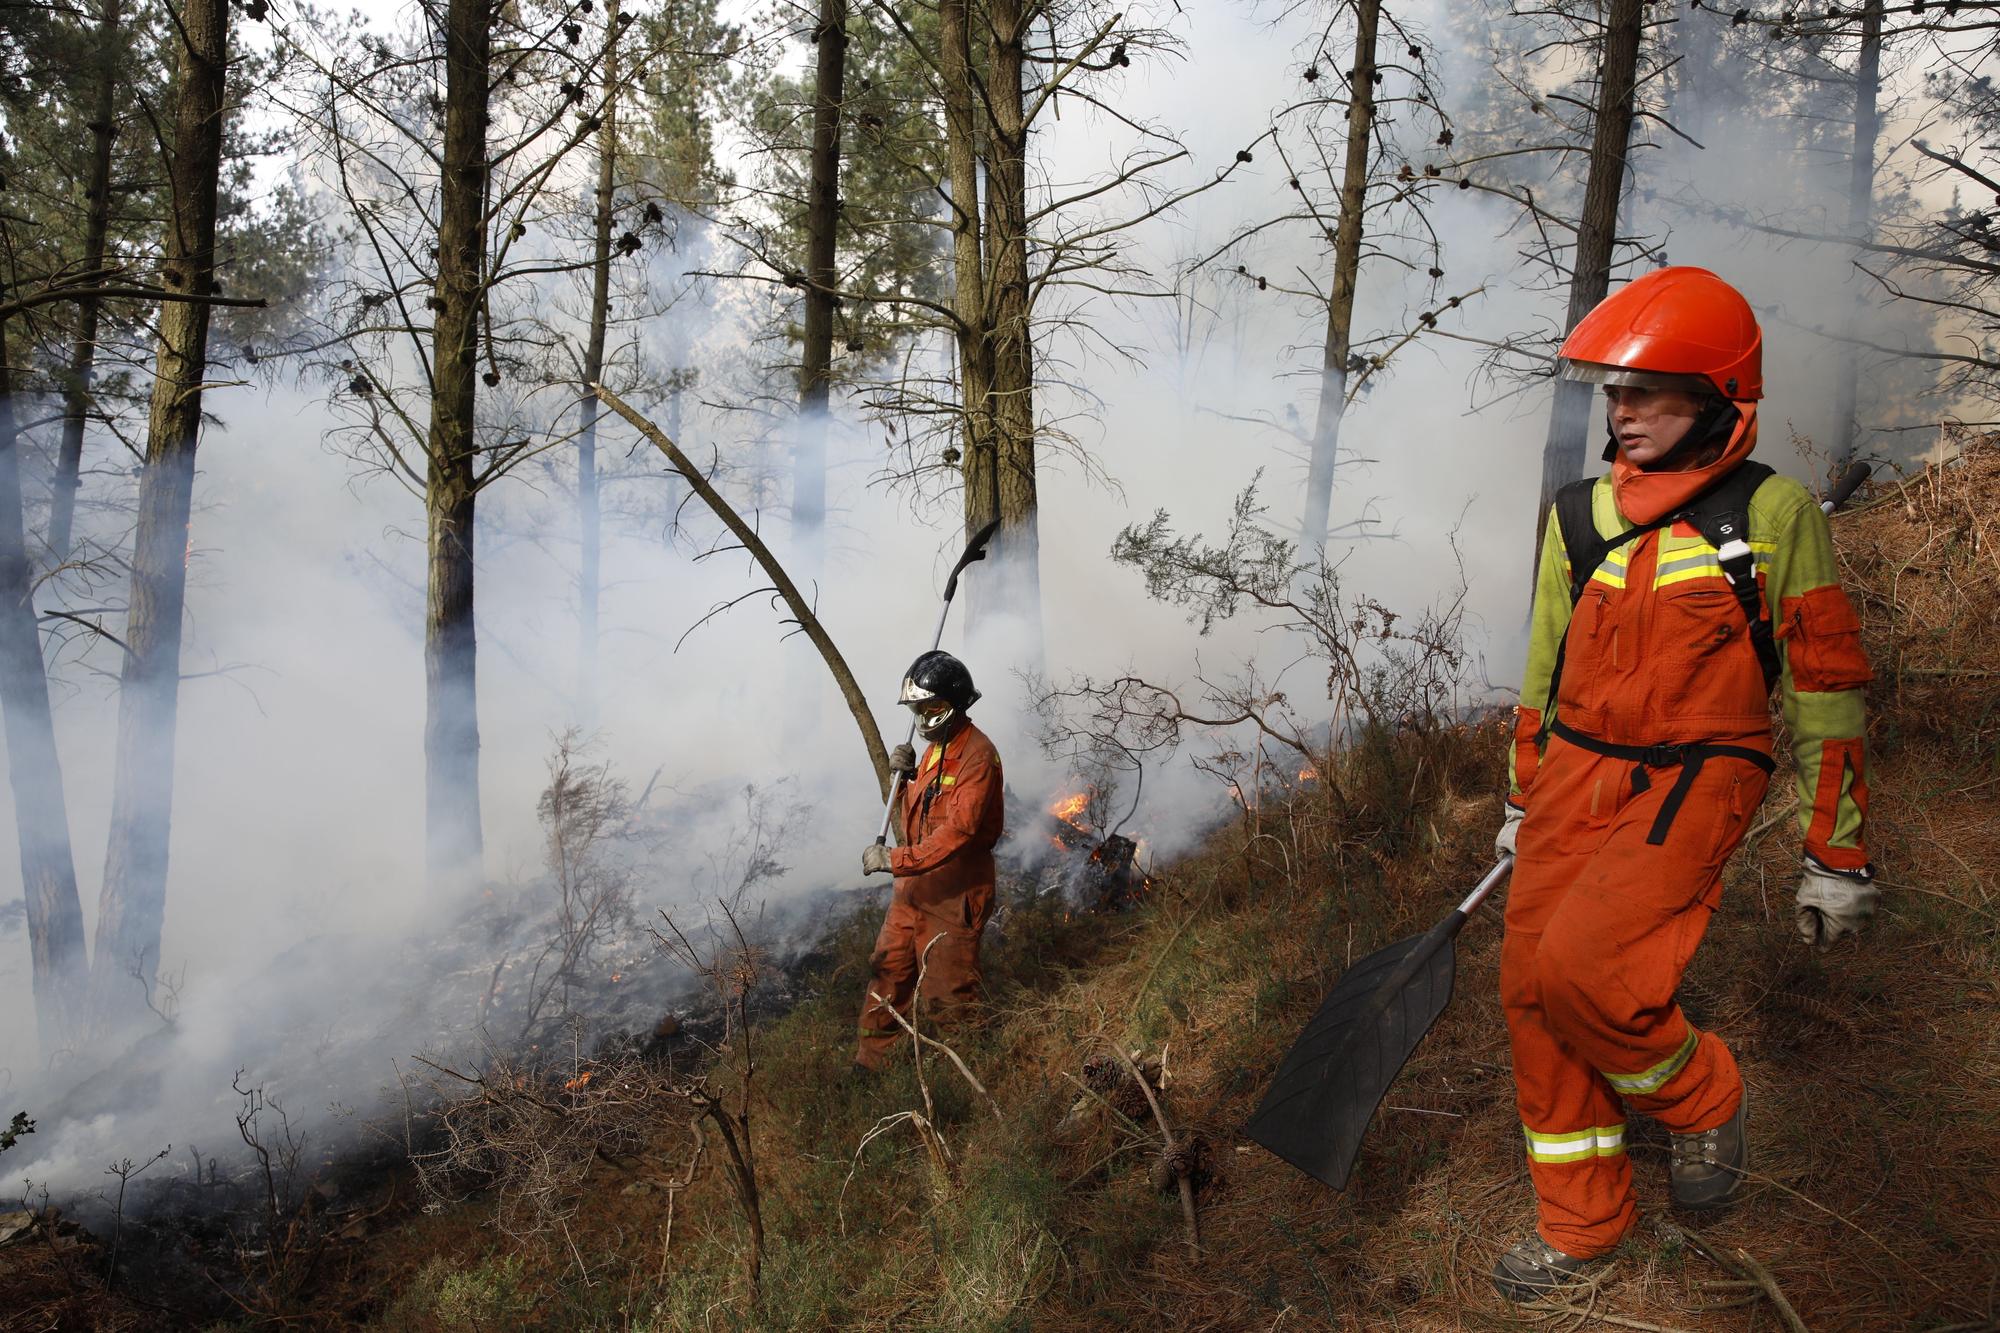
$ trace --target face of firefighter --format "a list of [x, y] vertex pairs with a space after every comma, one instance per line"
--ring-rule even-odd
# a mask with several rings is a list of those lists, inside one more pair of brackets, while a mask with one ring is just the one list
[[919, 732], [926, 740], [939, 741], [951, 728], [956, 716], [956, 711], [951, 703], [943, 699], [930, 699], [909, 704], [916, 721]]
[[1684, 438], [1700, 413], [1701, 403], [1694, 395], [1680, 390], [1608, 385], [1603, 387], [1611, 430], [1627, 458], [1638, 467], [1648, 467], [1666, 457]]

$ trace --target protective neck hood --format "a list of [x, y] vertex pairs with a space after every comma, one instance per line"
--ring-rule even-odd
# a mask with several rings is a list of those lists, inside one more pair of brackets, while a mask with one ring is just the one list
[[1612, 484], [1617, 508], [1628, 523], [1648, 524], [1678, 509], [1749, 457], [1757, 439], [1756, 403], [1719, 400], [1728, 410], [1710, 427], [1706, 414], [1691, 427], [1687, 438], [1668, 455], [1668, 460], [1685, 449], [1700, 447], [1697, 442], [1722, 427], [1731, 413], [1736, 419], [1720, 457], [1703, 467], [1676, 471], [1643, 468], [1629, 461], [1614, 441], [1606, 450], [1612, 457]]

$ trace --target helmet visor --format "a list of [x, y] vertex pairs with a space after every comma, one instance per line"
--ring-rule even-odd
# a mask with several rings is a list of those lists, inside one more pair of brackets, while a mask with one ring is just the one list
[[1592, 384], [1656, 390], [1675, 390], [1698, 396], [1713, 395], [1716, 387], [1705, 376], [1656, 372], [1564, 358], [1560, 363], [1560, 372], [1563, 378]]
[[905, 701], [916, 719], [920, 730], [927, 734], [950, 720], [955, 711], [954, 704], [941, 697], [933, 696], [927, 698]]

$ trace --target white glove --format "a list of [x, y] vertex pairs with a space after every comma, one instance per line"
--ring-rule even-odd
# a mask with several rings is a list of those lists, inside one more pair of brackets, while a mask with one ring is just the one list
[[895, 747], [890, 753], [887, 763], [892, 774], [914, 775], [916, 771], [916, 758], [914, 749], [909, 743], [903, 743]]
[[1872, 869], [1851, 872], [1833, 871], [1808, 856], [1796, 895], [1795, 920], [1798, 933], [1806, 943], [1824, 948], [1845, 935], [1857, 934], [1876, 908], [1879, 892], [1872, 882]]
[[886, 845], [872, 843], [863, 850], [862, 865], [864, 875], [876, 873], [892, 873], [890, 852]]
[[1507, 855], [1517, 855], [1517, 839], [1519, 826], [1524, 818], [1525, 810], [1510, 803], [1505, 804], [1505, 819], [1496, 836], [1494, 844], [1496, 853]]

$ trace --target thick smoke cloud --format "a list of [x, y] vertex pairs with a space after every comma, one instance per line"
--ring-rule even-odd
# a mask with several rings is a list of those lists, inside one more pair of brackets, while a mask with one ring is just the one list
[[[469, 1036], [468, 983], [413, 987], [412, 972], [469, 965], [459, 930], [468, 904], [431, 901], [423, 886], [421, 511], [406, 492], [324, 445], [334, 419], [310, 387], [214, 390], [194, 520], [187, 683], [183, 686], [164, 966], [185, 974], [178, 1034], [74, 1090], [77, 1067], [44, 1071], [34, 1049], [25, 941], [0, 936], [0, 1056], [11, 1101], [36, 1113], [68, 1096], [78, 1112], [7, 1156], [6, 1187], [28, 1174], [60, 1191], [95, 1189], [106, 1161], [194, 1138], [219, 1147], [231, 1134], [229, 1076], [241, 1065], [303, 1111], [373, 1099], [397, 1057]], [[968, 641], [955, 611], [944, 645], [966, 653], [987, 695], [978, 717], [1000, 744], [1015, 793], [1039, 806], [1068, 776], [1038, 755], [1018, 671], [1141, 673], [1175, 685], [1257, 660], [1310, 715], [1320, 676], [1246, 621], [1199, 640], [1176, 610], [1146, 600], [1138, 575], [1105, 559], [1117, 529], [1166, 508], [1182, 529], [1217, 531], [1233, 497], [1259, 472], [1274, 524], [1297, 523], [1323, 316], [1308, 305], [1234, 281], [1224, 271], [1196, 274], [1188, 300], [1094, 301], [1095, 341], [1048, 331], [1041, 401], [1098, 460], [1109, 486], [1054, 457], [1041, 480], [1042, 656], [1022, 659], [1011, 629]], [[778, 905], [860, 885], [858, 855], [880, 816], [874, 781], [852, 721], [810, 648], [758, 597], [681, 638], [711, 608], [764, 582], [738, 552], [695, 560], [715, 525], [690, 511], [687, 536], [608, 528], [600, 721], [604, 756], [659, 809], [685, 812], [645, 864], [641, 904], [686, 907], [727, 884], [741, 788], [790, 781], [786, 873], [757, 891]], [[1429, 337], [1407, 350], [1347, 416], [1332, 516], [1348, 585], [1410, 612], [1467, 578], [1476, 648], [1498, 699], [1519, 675], [1546, 389], [1494, 401], [1471, 343]], [[533, 814], [552, 740], [570, 724], [575, 673], [571, 523], [563, 496], [527, 477], [490, 501], [478, 586], [483, 797], [489, 880], [515, 886], [540, 874], [542, 836]], [[820, 615], [868, 690], [885, 738], [902, 736], [895, 682], [932, 631], [942, 577], [960, 543], [954, 499], [931, 505], [880, 484], [890, 441], [848, 401], [837, 401]], [[1672, 228], [1671, 259], [1714, 267], [1788, 324], [1770, 322], [1763, 455], [1799, 475], [1787, 432], [1824, 433], [1834, 360], [1802, 327], [1836, 322], [1843, 257], [1826, 250], [1777, 247], [1658, 206], [1639, 209], [1636, 228]], [[1244, 90], [1288, 87], [1303, 60], [1294, 31], [1213, 2], [1187, 8], [1181, 62], [1133, 66], [1120, 109], [1180, 131], [1189, 151], [1182, 183], [1204, 179], [1266, 130], [1270, 108]], [[1520, 290], [1522, 231], [1506, 202], [1463, 192], [1443, 196], [1430, 216], [1444, 243], [1445, 293], [1487, 288], [1445, 327], [1482, 336], [1555, 324], [1562, 294]], [[59, 704], [58, 723], [86, 917], [93, 917], [107, 815], [115, 699], [104, 681], [79, 674]], [[1229, 184], [1132, 233], [1132, 260], [1167, 285], [1187, 257], [1209, 252], [1246, 220], [1287, 207], [1283, 168], [1261, 157]], [[1710, 196], [1763, 208], [1816, 183], [1770, 168], [1785, 145], [1742, 126], [1727, 144], [1639, 156], [1641, 175], [1695, 182]], [[1164, 857], [1213, 824], [1227, 797], [1182, 759], [1149, 774], [1136, 830]], [[640, 340], [652, 352], [747, 359], [739, 297], [697, 297]], [[689, 405], [681, 439], [693, 454], [743, 462], [783, 460], [785, 444], [715, 405], [733, 392], [720, 375]], [[1105, 167], [1106, 121], [1068, 105], [1038, 145], [1048, 177], [1073, 181]], [[1357, 331], [1399, 329], [1433, 289], [1380, 261], [1364, 270]], [[1448, 92], [1469, 87], [1483, 52], [1455, 46], [1449, 5], [1407, 16], [1439, 42]], [[1277, 236], [1256, 246], [1253, 266], [1325, 283], [1322, 249]], [[11, 825], [0, 830], [0, 873], [15, 878]], [[761, 527], [782, 534], [782, 514], [762, 507]]]

